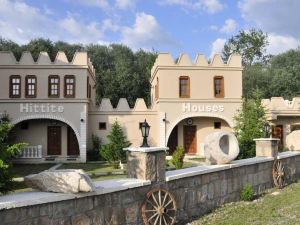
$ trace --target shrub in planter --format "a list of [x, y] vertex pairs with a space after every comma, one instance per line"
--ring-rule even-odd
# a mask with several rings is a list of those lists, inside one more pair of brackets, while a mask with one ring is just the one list
[[102, 160], [102, 158], [100, 154], [99, 155], [99, 151], [101, 147], [101, 141], [100, 137], [99, 137], [96, 135], [92, 134], [92, 149], [88, 150], [87, 153], [87, 160], [90, 161], [98, 161]]
[[246, 184], [243, 188], [241, 193], [240, 196], [241, 200], [246, 201], [252, 201], [254, 199], [254, 195], [252, 187], [250, 184]]
[[181, 169], [183, 166], [183, 161], [185, 154], [185, 152], [182, 146], [177, 146], [172, 156], [172, 158], [171, 162], [175, 167], [177, 169]]

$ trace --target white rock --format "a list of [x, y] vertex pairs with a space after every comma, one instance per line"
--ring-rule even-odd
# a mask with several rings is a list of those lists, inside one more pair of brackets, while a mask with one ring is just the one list
[[290, 133], [290, 134], [286, 136], [286, 146], [287, 146], [289, 150], [294, 151], [300, 151], [300, 130], [296, 130]]
[[27, 176], [24, 179], [25, 184], [33, 189], [37, 189], [41, 191], [51, 192], [64, 193], [90, 192], [95, 191], [95, 187], [91, 179], [81, 170], [67, 169], [65, 170], [57, 170], [49, 171], [51, 170], [44, 171], [40, 173]]
[[208, 163], [213, 164], [225, 164], [230, 162], [235, 159], [238, 155], [239, 153], [239, 149], [238, 142], [234, 134], [229, 132], [215, 132], [206, 136], [204, 140], [204, 150], [206, 159]]

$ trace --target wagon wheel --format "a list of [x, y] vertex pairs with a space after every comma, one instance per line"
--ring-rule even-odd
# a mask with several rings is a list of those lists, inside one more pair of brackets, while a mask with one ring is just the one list
[[273, 172], [272, 170], [273, 176], [273, 181], [276, 187], [280, 188], [280, 189], [284, 187], [285, 183], [284, 176], [285, 176], [284, 167], [281, 161], [276, 159], [275, 161], [274, 159], [273, 168]]
[[147, 193], [146, 198], [142, 206], [142, 217], [145, 225], [171, 225], [175, 224], [176, 220], [176, 213], [177, 211], [176, 202], [172, 194], [167, 191], [168, 190], [160, 189], [153, 189]]

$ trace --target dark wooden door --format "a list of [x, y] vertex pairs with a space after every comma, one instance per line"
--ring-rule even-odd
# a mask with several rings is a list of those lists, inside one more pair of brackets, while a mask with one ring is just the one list
[[79, 147], [77, 138], [75, 134], [75, 133], [71, 127], [68, 127], [67, 150], [67, 154], [70, 155], [79, 155]]
[[197, 145], [196, 130], [196, 126], [184, 126], [184, 133], [183, 131], [184, 139], [184, 148], [186, 153], [191, 154], [196, 154], [197, 150]]
[[61, 127], [59, 126], [48, 126], [47, 139], [47, 149], [48, 155], [61, 155]]
[[178, 145], [178, 126], [175, 126], [170, 135], [167, 146], [169, 147], [169, 151], [171, 155], [172, 154]]
[[280, 139], [280, 143], [282, 146], [283, 142], [283, 125], [275, 125], [277, 126], [273, 126], [272, 131], [272, 136], [273, 138], [277, 138]]

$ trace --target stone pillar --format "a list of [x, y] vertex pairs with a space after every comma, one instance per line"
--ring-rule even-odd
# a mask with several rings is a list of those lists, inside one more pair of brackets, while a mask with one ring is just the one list
[[256, 143], [256, 156], [271, 157], [277, 157], [278, 153], [278, 145], [280, 140], [276, 138], [260, 138], [258, 139], [254, 139], [254, 140]]
[[166, 153], [167, 147], [150, 147], [146, 148], [142, 147], [135, 148], [126, 148], [127, 154], [127, 178], [134, 178], [144, 180], [149, 180], [153, 182], [158, 182], [165, 181], [166, 159]]

